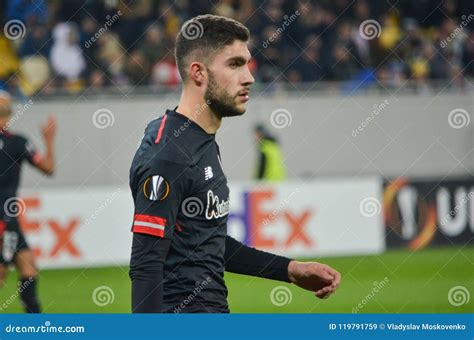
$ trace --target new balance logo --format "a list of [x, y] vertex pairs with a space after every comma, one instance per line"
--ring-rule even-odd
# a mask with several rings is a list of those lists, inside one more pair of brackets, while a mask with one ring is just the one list
[[213, 167], [209, 166], [205, 168], [204, 171], [205, 176], [205, 180], [208, 180], [212, 178], [213, 177], [213, 173], [212, 168]]

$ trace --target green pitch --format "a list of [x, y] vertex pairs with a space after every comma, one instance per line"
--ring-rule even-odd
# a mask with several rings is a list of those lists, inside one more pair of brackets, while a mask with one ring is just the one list
[[[278, 282], [231, 274], [226, 274], [226, 280], [229, 290], [229, 301], [232, 313], [350, 313], [354, 311], [360, 313], [463, 313], [474, 312], [474, 246], [422, 250], [414, 253], [404, 250], [390, 251], [378, 256], [365, 256], [316, 259], [331, 265], [342, 273], [343, 280], [338, 292], [326, 300], [319, 300], [310, 293], [293, 286]], [[39, 286], [44, 312], [51, 313], [128, 313], [130, 309], [130, 285], [126, 267], [88, 268], [68, 270], [42, 270]], [[6, 287], [0, 288], [0, 313], [20, 313], [21, 309], [16, 292], [16, 273], [10, 272]], [[94, 290], [102, 286], [107, 286], [96, 298], [94, 303], [93, 294]], [[458, 286], [464, 287], [452, 290]]]

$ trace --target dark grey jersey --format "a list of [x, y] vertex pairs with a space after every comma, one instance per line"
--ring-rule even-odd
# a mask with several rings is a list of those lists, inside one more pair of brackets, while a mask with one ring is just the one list
[[208, 134], [199, 126], [186, 117], [169, 109], [165, 115], [150, 122], [134, 158], [130, 171], [130, 184], [135, 206], [134, 219], [132, 227], [133, 232], [171, 240], [171, 244], [164, 263], [163, 278], [163, 305], [174, 306], [179, 305], [199, 287], [200, 292], [196, 299], [226, 306], [227, 290], [224, 281], [224, 255], [227, 230], [226, 224], [229, 211], [229, 190], [226, 177], [222, 169], [219, 150], [214, 135]]
[[[40, 157], [31, 143], [23, 136], [12, 134], [6, 131], [0, 130], [0, 205], [3, 208], [5, 201], [9, 199], [17, 196], [18, 187], [20, 182], [22, 164], [26, 161], [35, 166], [40, 161]], [[3, 212], [2, 208], [0, 215], [0, 219]]]

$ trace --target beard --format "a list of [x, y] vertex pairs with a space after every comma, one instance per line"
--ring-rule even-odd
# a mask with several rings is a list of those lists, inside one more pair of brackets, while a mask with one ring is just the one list
[[215, 115], [221, 118], [225, 117], [240, 116], [245, 113], [245, 109], [239, 109], [236, 105], [235, 101], [235, 97], [233, 97], [222, 87], [218, 85], [212, 73], [209, 70], [209, 81], [208, 86], [205, 93], [205, 100], [209, 107]]

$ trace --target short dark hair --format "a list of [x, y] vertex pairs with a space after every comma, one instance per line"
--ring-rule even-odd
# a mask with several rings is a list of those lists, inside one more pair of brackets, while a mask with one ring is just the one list
[[185, 81], [187, 77], [186, 72], [188, 62], [187, 57], [192, 56], [204, 60], [204, 62], [209, 62], [217, 52], [226, 46], [231, 44], [236, 40], [247, 42], [249, 40], [250, 32], [243, 24], [233, 19], [221, 16], [208, 14], [196, 16], [184, 23], [176, 38], [175, 47], [175, 56], [176, 62], [180, 76]]

